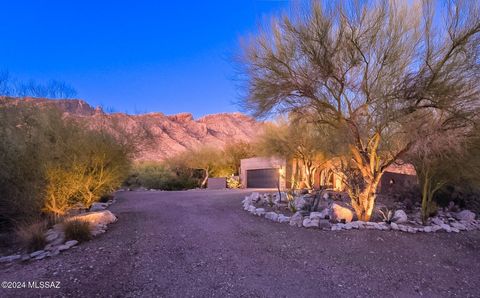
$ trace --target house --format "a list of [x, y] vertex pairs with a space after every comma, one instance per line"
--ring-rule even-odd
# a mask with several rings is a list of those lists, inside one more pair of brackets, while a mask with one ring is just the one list
[[[292, 187], [292, 175], [296, 170], [298, 165], [298, 172], [303, 173], [302, 166], [292, 161], [287, 162], [287, 159], [276, 157], [253, 157], [255, 158], [242, 159], [240, 169], [240, 180], [244, 188], [275, 188], [288, 189]], [[392, 164], [385, 171], [378, 187], [377, 192], [386, 194], [418, 184], [415, 170], [411, 164]], [[324, 187], [338, 191], [344, 191], [344, 186], [341, 174], [336, 170], [334, 161], [329, 161], [323, 165], [321, 170], [315, 172], [313, 178], [314, 187], [319, 188]]]

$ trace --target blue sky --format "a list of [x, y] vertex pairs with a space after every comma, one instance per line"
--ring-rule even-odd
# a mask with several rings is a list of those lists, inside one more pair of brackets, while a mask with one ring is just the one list
[[233, 103], [239, 96], [234, 82], [235, 68], [231, 58], [238, 52], [239, 38], [255, 31], [259, 23], [289, 7], [289, 1], [248, 0], [198, 1], [173, 1], [3, 1], [0, 13], [0, 35], [3, 43], [0, 49], [0, 70], [7, 70], [12, 76], [22, 80], [33, 79], [41, 83], [52, 79], [65, 81], [77, 89], [79, 97], [95, 106], [100, 105], [116, 111], [133, 113], [159, 111], [168, 114], [191, 112], [197, 117], [211, 113], [236, 111], [240, 108]]

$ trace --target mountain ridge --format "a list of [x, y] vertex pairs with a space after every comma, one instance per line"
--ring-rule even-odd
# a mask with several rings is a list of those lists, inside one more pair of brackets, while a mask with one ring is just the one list
[[135, 158], [138, 161], [161, 161], [185, 151], [203, 146], [208, 146], [221, 148], [228, 143], [239, 141], [251, 142], [256, 136], [262, 124], [253, 118], [239, 112], [210, 114], [194, 119], [193, 115], [187, 112], [169, 115], [159, 112], [154, 112], [142, 114], [112, 113], [106, 113], [99, 107], [95, 108], [82, 99], [52, 99], [27, 97], [23, 98], [16, 98], [0, 97], [0, 105], [18, 105], [22, 103], [27, 103], [39, 106], [54, 106], [64, 113], [65, 117], [71, 117], [85, 120], [92, 129], [103, 127], [115, 132], [123, 130], [132, 134], [137, 134], [144, 131], [147, 136], [136, 144], [138, 153]]

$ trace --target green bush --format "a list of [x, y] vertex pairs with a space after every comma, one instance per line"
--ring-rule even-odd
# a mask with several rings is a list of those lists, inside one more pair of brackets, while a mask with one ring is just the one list
[[136, 166], [134, 172], [127, 181], [130, 185], [144, 187], [150, 189], [156, 189], [172, 191], [175, 190], [182, 190], [194, 188], [198, 186], [198, 180], [182, 172], [177, 173], [161, 163], [141, 163]]
[[65, 235], [65, 239], [68, 240], [76, 240], [80, 242], [84, 242], [90, 240], [92, 237], [92, 235], [89, 222], [81, 220], [75, 219], [71, 219], [73, 220], [68, 220], [63, 223], [63, 228]]
[[57, 218], [67, 213], [71, 207], [79, 203], [87, 207], [120, 186], [130, 172], [130, 161], [131, 147], [122, 143], [118, 138], [102, 130], [92, 130], [79, 120], [65, 118], [58, 110], [37, 107], [26, 103], [15, 106], [2, 105], [0, 100], [0, 230], [9, 230], [19, 223], [50, 214]]

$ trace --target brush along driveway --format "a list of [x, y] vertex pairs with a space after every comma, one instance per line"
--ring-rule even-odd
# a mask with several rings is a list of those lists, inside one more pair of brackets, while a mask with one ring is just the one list
[[103, 297], [197, 296], [206, 297], [243, 296], [266, 297], [397, 296], [437, 296], [480, 297], [480, 233], [476, 231], [463, 233], [411, 234], [370, 230], [328, 231], [302, 229], [256, 217], [242, 210], [241, 201], [249, 191], [186, 191], [182, 192], [121, 192], [117, 197], [117, 202], [109, 209], [119, 217], [119, 221], [111, 225], [106, 233], [58, 256], [27, 264], [17, 263], [0, 267], [0, 281], [60, 281], [60, 289], [0, 289], [0, 297], [66, 296]]

